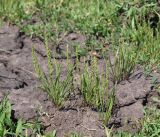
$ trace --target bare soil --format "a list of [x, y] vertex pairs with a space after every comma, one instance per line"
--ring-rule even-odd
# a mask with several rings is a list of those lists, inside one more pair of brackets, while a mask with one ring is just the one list
[[[62, 137], [72, 132], [77, 132], [87, 136], [97, 137], [101, 137], [105, 136], [104, 130], [102, 125], [99, 119], [99, 114], [95, 111], [90, 108], [83, 105], [83, 101], [81, 96], [75, 93], [71, 99], [66, 102], [64, 109], [58, 110], [50, 100], [45, 92], [42, 91], [39, 87], [39, 83], [34, 72], [34, 68], [33, 68], [31, 51], [33, 45], [38, 53], [38, 58], [44, 71], [47, 73], [46, 56], [44, 45], [44, 43], [38, 39], [32, 39], [26, 36], [17, 27], [4, 25], [0, 29], [0, 96], [1, 100], [5, 94], [9, 94], [8, 96], [12, 105], [13, 111], [13, 116], [15, 119], [22, 118], [27, 121], [33, 120], [37, 118], [41, 121], [44, 126], [45, 131], [51, 131], [55, 129], [58, 137]], [[148, 104], [152, 104], [151, 96], [155, 93], [153, 86], [151, 83], [151, 77], [145, 77], [143, 73], [143, 69], [137, 68], [128, 81], [122, 81], [117, 87], [115, 95], [116, 99], [112, 117], [108, 126], [109, 127], [113, 126], [118, 130], [125, 130], [135, 132], [138, 130], [133, 125], [139, 120], [144, 117], [143, 111], [144, 107]], [[61, 55], [62, 51], [66, 51], [66, 44], [69, 41], [75, 41], [79, 43], [83, 48], [85, 40], [85, 37], [79, 34], [73, 33], [66, 35], [58, 51], [54, 46], [50, 46], [50, 47], [54, 54], [58, 57], [58, 61], [62, 63], [62, 73], [65, 78], [66, 72], [66, 60]], [[103, 68], [104, 62], [101, 58], [99, 61], [99, 68]], [[73, 51], [72, 47], [70, 47], [71, 55]], [[75, 80], [77, 80], [77, 75], [75, 72]]]

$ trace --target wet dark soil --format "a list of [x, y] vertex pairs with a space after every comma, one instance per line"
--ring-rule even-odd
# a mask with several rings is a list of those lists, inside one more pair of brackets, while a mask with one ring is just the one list
[[[24, 35], [17, 27], [4, 25], [5, 26], [0, 27], [0, 96], [1, 100], [5, 94], [9, 94], [8, 97], [12, 105], [13, 110], [14, 114], [14, 118], [22, 118], [27, 121], [37, 118], [41, 121], [45, 128], [46, 132], [51, 131], [55, 129], [57, 132], [57, 136], [61, 137], [68, 134], [72, 132], [77, 132], [87, 136], [97, 137], [101, 137], [105, 136], [104, 130], [102, 125], [100, 121], [98, 112], [92, 110], [91, 108], [83, 106], [83, 101], [81, 96], [76, 96], [72, 99], [66, 102], [65, 108], [59, 111], [50, 100], [47, 94], [39, 88], [39, 83], [35, 74], [32, 62], [32, 47], [34, 46], [43, 69], [47, 74], [47, 63], [45, 50], [43, 42], [38, 39], [32, 39]], [[129, 80], [120, 82], [117, 87], [115, 94], [115, 105], [112, 117], [109, 123], [108, 127], [114, 126], [118, 129], [123, 130], [128, 130], [133, 132], [137, 130], [132, 127], [133, 123], [138, 120], [142, 119], [144, 115], [143, 112], [144, 107], [151, 102], [151, 97], [155, 92], [152, 83], [151, 85], [152, 76], [146, 77], [143, 72], [143, 69], [137, 68], [131, 76]], [[58, 60], [62, 65], [62, 73], [65, 77], [66, 73], [66, 61], [63, 55], [58, 51], [66, 51], [66, 45], [70, 42], [77, 42], [83, 47], [86, 40], [84, 36], [76, 33], [70, 33], [65, 36], [63, 43], [59, 46], [60, 48], [59, 50], [55, 49], [58, 47], [50, 46], [54, 56], [55, 54], [58, 58]], [[104, 62], [101, 58], [99, 61], [99, 67], [100, 69], [104, 67]], [[74, 73], [75, 81], [78, 74]], [[73, 48], [69, 46], [72, 55]]]

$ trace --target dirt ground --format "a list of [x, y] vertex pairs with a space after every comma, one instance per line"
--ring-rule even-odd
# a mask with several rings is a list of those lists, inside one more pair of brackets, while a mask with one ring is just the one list
[[[23, 34], [17, 27], [4, 25], [0, 29], [0, 96], [1, 100], [5, 94], [9, 94], [8, 96], [12, 105], [14, 118], [22, 118], [27, 121], [37, 118], [41, 121], [45, 128], [46, 132], [51, 131], [55, 129], [57, 132], [57, 136], [61, 137], [68, 134], [72, 132], [77, 132], [87, 136], [97, 137], [101, 137], [105, 136], [104, 130], [102, 125], [99, 119], [99, 114], [95, 111], [90, 108], [83, 106], [83, 101], [81, 95], [73, 95], [73, 98], [67, 101], [64, 109], [58, 110], [54, 105], [49, 99], [46, 93], [42, 91], [39, 87], [39, 83], [36, 77], [33, 66], [32, 61], [32, 46], [34, 46], [38, 54], [38, 58], [41, 62], [41, 65], [47, 74], [46, 55], [45, 50], [43, 42], [37, 39], [31, 39]], [[137, 67], [137, 68], [128, 81], [122, 81], [117, 87], [115, 95], [116, 101], [115, 106], [113, 110], [113, 114], [108, 127], [110, 127], [114, 125], [116, 129], [121, 130], [128, 130], [134, 132], [138, 129], [133, 127], [134, 122], [143, 118], [143, 109], [145, 105], [151, 104], [151, 96], [154, 95], [155, 91], [151, 82], [152, 77], [145, 77], [142, 69]], [[65, 77], [66, 71], [66, 63], [59, 51], [61, 51], [66, 50], [65, 45], [68, 41], [74, 41], [79, 42], [84, 47], [85, 37], [79, 34], [71, 33], [66, 36], [63, 43], [61, 45], [59, 50], [52, 48], [53, 54], [57, 55], [62, 65], [62, 72]], [[103, 60], [99, 60], [99, 67], [102, 68], [103, 66]], [[70, 47], [70, 52], [72, 52], [72, 47]], [[76, 79], [76, 73], [75, 76], [75, 81]]]

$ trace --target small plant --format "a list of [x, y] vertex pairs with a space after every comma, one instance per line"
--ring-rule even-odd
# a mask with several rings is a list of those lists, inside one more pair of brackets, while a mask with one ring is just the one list
[[53, 130], [53, 132], [47, 133], [44, 135], [39, 134], [35, 137], [56, 137], [56, 130]]
[[99, 74], [97, 66], [97, 59], [94, 57], [91, 64], [92, 64], [90, 67], [86, 64], [84, 71], [81, 77], [81, 89], [82, 95], [84, 99], [84, 100], [88, 105], [97, 109], [100, 113], [101, 118], [104, 124], [107, 124], [108, 120], [109, 121], [111, 114], [114, 102], [114, 92], [109, 93], [108, 82], [109, 84], [108, 77], [108, 63], [106, 62], [105, 75]]
[[[41, 125], [40, 124], [36, 122], [32, 123], [25, 123], [20, 119], [17, 120], [12, 118], [12, 110], [11, 105], [6, 95], [1, 102], [0, 105], [0, 137], [28, 137], [29, 135], [30, 134], [34, 135], [38, 134], [42, 134], [40, 133], [41, 127]], [[30, 130], [30, 133], [29, 133], [26, 131]]]
[[[102, 88], [103, 86], [101, 84], [100, 77], [98, 73], [97, 62], [96, 58], [94, 58], [92, 62], [94, 64], [89, 68], [88, 64], [85, 64], [84, 72], [81, 77], [81, 89], [82, 95], [85, 101], [88, 105], [96, 107], [100, 107], [104, 103], [104, 99], [103, 99], [108, 89], [107, 90], [107, 86], [103, 85], [106, 87], [103, 89]], [[103, 84], [107, 84], [108, 83], [104, 83], [107, 81], [104, 82], [103, 80]]]
[[136, 64], [136, 53], [128, 48], [120, 46], [117, 51], [114, 58], [114, 62], [113, 65], [111, 61], [109, 58], [111, 68], [112, 80], [115, 84], [116, 84], [123, 80], [128, 80], [130, 75], [134, 68]]
[[11, 135], [9, 136], [14, 136], [19, 137], [17, 136], [22, 135], [22, 127], [23, 125], [21, 120], [18, 120], [18, 122], [14, 123], [12, 119], [11, 118], [11, 105], [8, 99], [6, 98], [8, 97], [4, 97], [0, 105], [0, 136], [2, 137], [7, 136]]
[[105, 133], [106, 137], [112, 137], [113, 133], [112, 135], [112, 128], [110, 129], [105, 126]]
[[47, 53], [48, 65], [48, 70], [49, 74], [47, 77], [46, 75], [41, 68], [38, 62], [38, 59], [35, 52], [34, 47], [32, 51], [33, 61], [34, 67], [38, 77], [41, 83], [41, 86], [43, 90], [47, 92], [49, 96], [55, 105], [60, 108], [62, 107], [64, 102], [67, 98], [72, 88], [73, 78], [73, 73], [72, 75], [73, 68], [70, 64], [69, 66], [69, 60], [67, 59], [68, 68], [67, 73], [67, 75], [65, 79], [63, 80], [61, 80], [61, 65], [57, 63], [57, 62], [54, 58], [54, 63], [53, 65], [52, 58], [52, 57], [50, 49], [48, 48], [48, 44], [46, 41], [45, 45], [46, 53]]
[[107, 125], [111, 117], [114, 104], [114, 97], [115, 99], [114, 94], [115, 90], [114, 92], [115, 89], [113, 88], [110, 95], [108, 95], [107, 101], [105, 105], [105, 109], [104, 110], [100, 112], [100, 117], [102, 121], [103, 124], [106, 125]]

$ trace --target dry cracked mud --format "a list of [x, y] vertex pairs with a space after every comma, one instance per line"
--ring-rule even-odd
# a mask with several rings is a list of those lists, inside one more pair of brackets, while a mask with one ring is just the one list
[[[49, 99], [46, 93], [42, 91], [39, 87], [39, 83], [34, 72], [32, 61], [32, 47], [34, 46], [38, 55], [38, 59], [40, 60], [43, 70], [47, 73], [46, 59], [46, 55], [44, 46], [43, 42], [39, 40], [31, 39], [24, 35], [17, 27], [4, 25], [5, 26], [0, 27], [0, 100], [5, 94], [9, 94], [8, 97], [12, 105], [13, 112], [14, 118], [22, 118], [27, 121], [32, 120], [38, 117], [44, 126], [46, 131], [51, 131], [56, 129], [58, 137], [62, 137], [62, 136], [71, 132], [77, 132], [86, 135], [96, 137], [104, 137], [104, 130], [100, 121], [99, 120], [99, 114], [89, 108], [82, 105], [83, 100], [79, 97], [76, 97], [72, 100], [68, 102], [64, 110], [58, 110], [54, 105]], [[116, 101], [115, 107], [113, 113], [109, 126], [115, 125], [115, 127], [123, 130], [126, 126], [133, 122], [137, 119], [142, 119], [144, 115], [143, 112], [143, 108], [148, 102], [148, 97], [154, 92], [153, 87], [151, 83], [151, 77], [147, 78], [144, 75], [142, 69], [137, 69], [132, 75], [128, 81], [124, 81], [118, 84], [115, 95]], [[85, 41], [85, 37], [79, 34], [71, 33], [66, 36], [60, 48], [62, 50], [66, 50], [65, 45], [68, 41], [75, 41], [80, 43], [83, 48]], [[51, 50], [60, 57], [59, 60], [62, 65], [62, 72], [65, 77], [66, 71], [66, 66], [65, 59], [61, 58], [61, 53], [56, 53], [56, 49], [52, 48]], [[99, 68], [103, 68], [103, 60], [100, 60]], [[132, 132], [135, 129], [131, 129]]]

